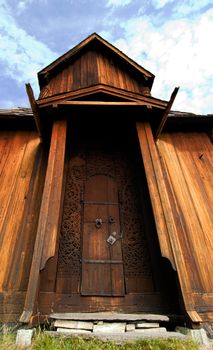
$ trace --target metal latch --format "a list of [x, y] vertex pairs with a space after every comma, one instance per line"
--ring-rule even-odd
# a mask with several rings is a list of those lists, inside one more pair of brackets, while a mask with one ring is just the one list
[[117, 233], [114, 231], [113, 233], [112, 231], [112, 235], [111, 233], [107, 240], [108, 243], [112, 245], [116, 242], [117, 238], [116, 237]]

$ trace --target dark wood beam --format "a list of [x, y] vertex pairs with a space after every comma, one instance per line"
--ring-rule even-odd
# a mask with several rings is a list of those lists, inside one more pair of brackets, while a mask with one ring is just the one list
[[[165, 109], [165, 107], [157, 104], [155, 103], [143, 101], [118, 102], [110, 101], [75, 101], [71, 100], [73, 101], [61, 101], [57, 102], [57, 101], [51, 103], [50, 105], [52, 108], [56, 108], [60, 106], [87, 107], [101, 107], [99, 106], [108, 107], [143, 107], [145, 106], [150, 109], [153, 107], [161, 109]], [[40, 108], [44, 108], [48, 106], [45, 105], [40, 105]]]
[[43, 135], [40, 118], [39, 114], [39, 110], [34, 96], [33, 90], [30, 84], [28, 84], [30, 83], [26, 84], [26, 90], [31, 107], [33, 114], [35, 122], [39, 136], [41, 140], [42, 142], [43, 140]]
[[98, 101], [65, 101], [57, 103], [58, 105], [83, 106], [134, 106], [147, 105], [147, 103], [138, 101], [139, 102], [120, 102]]
[[96, 85], [69, 92], [63, 93], [58, 95], [42, 98], [36, 101], [39, 107], [45, 107], [50, 106], [54, 103], [66, 101], [70, 100], [76, 100], [76, 98], [83, 98], [85, 95], [85, 99], [89, 95], [97, 93], [103, 93], [117, 97], [125, 99], [130, 102], [136, 102], [138, 101], [147, 102], [147, 104], [154, 104], [159, 107], [166, 108], [168, 102], [150, 96], [146, 96], [138, 93], [132, 92], [115, 87], [109, 86], [102, 84], [98, 84]]
[[166, 121], [168, 117], [168, 115], [170, 111], [177, 94], [179, 89], [179, 87], [175, 87], [175, 88], [171, 96], [170, 101], [169, 101], [162, 118], [160, 123], [158, 127], [155, 135], [155, 139], [159, 138], [160, 135], [162, 131]]

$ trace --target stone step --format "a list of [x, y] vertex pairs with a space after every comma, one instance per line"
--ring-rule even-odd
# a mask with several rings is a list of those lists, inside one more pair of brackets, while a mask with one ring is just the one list
[[54, 327], [73, 329], [91, 330], [93, 330], [93, 322], [81, 321], [63, 320], [56, 320], [54, 323]]
[[79, 335], [93, 333], [89, 330], [79, 329], [61, 328], [57, 328], [57, 332], [62, 333], [74, 334], [78, 333]]
[[93, 313], [54, 313], [50, 314], [50, 318], [52, 319], [59, 320], [68, 320], [89, 321], [134, 321], [132, 322], [137, 321], [160, 322], [169, 322], [169, 317], [165, 315], [153, 314], [130, 314], [124, 313], [104, 312], [97, 312]]
[[126, 341], [134, 341], [139, 339], [148, 338], [174, 338], [187, 339], [187, 336], [177, 332], [162, 332], [154, 331], [153, 329], [153, 331], [141, 333], [132, 332], [118, 333], [106, 333], [108, 334], [100, 333], [91, 333], [93, 332], [86, 333], [82, 333], [77, 331], [71, 333], [67, 332], [45, 331], [46, 334], [50, 336], [57, 337], [63, 336], [64, 337], [78, 337], [78, 336], [85, 339], [98, 338], [104, 341], [114, 341], [120, 343]]
[[160, 333], [164, 332], [163, 333], [167, 332], [166, 328], [164, 327], [160, 327], [155, 329], [152, 328], [148, 329], [150, 328], [145, 329], [139, 328], [141, 329], [135, 329], [136, 334], [137, 333], [139, 333], [143, 334], [141, 333], [147, 334], [151, 332], [156, 332]]
[[113, 322], [107, 322], [109, 323], [98, 324], [93, 326], [93, 332], [96, 333], [124, 333], [125, 331], [126, 323], [121, 322], [117, 323]]
[[159, 323], [144, 322], [142, 323], [136, 323], [136, 328], [143, 328], [141, 329], [146, 328], [159, 328]]
[[149, 322], [145, 323], [136, 323], [138, 322], [132, 323], [121, 322], [116, 322], [92, 321], [94, 322], [88, 321], [82, 321], [62, 320], [56, 320], [53, 324], [57, 331], [62, 332], [64, 331], [67, 332], [70, 330], [73, 332], [77, 332], [79, 330], [85, 330], [90, 332], [99, 333], [115, 333], [134, 332], [139, 333], [148, 332], [152, 331], [165, 332], [166, 328], [159, 326], [159, 323], [153, 323]]

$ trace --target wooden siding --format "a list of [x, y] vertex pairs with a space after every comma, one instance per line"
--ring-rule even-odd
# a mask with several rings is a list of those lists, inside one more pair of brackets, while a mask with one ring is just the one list
[[27, 288], [28, 279], [31, 262], [38, 217], [45, 169], [45, 164], [43, 152], [36, 132], [24, 131], [1, 131], [0, 134], [0, 235], [0, 254], [1, 258], [0, 277], [0, 318], [7, 321], [13, 320], [21, 312], [23, 305], [25, 292]]
[[183, 133], [170, 133], [163, 134], [157, 144], [164, 171], [164, 178], [166, 184], [177, 234], [171, 238], [176, 241], [174, 247], [176, 257], [178, 254], [182, 266], [177, 262], [177, 270], [186, 308], [189, 313], [196, 311], [203, 321], [213, 321], [213, 282], [212, 275], [213, 257], [212, 253], [213, 249], [213, 161], [212, 144], [207, 134], [203, 133]]
[[51, 76], [50, 75], [48, 84], [43, 87], [41, 91], [40, 98], [44, 98], [84, 88], [98, 84], [103, 84], [138, 93], [143, 93], [144, 86], [132, 72], [127, 71], [125, 66], [118, 57], [112, 57], [104, 51], [100, 52], [99, 50], [90, 48], [87, 52], [82, 52], [74, 61], [66, 65], [63, 69]]
[[[45, 180], [44, 189], [42, 196], [41, 206], [35, 244], [33, 253], [32, 264], [30, 272], [28, 287], [25, 301], [24, 310], [21, 316], [21, 322], [29, 322], [34, 309], [37, 290], [39, 284], [40, 270], [44, 268], [47, 261], [56, 254], [58, 241], [60, 219], [63, 187], [64, 165], [67, 125], [65, 120], [54, 121], [52, 133], [49, 156]], [[48, 284], [54, 285], [54, 273], [52, 273], [50, 278]]]
[[170, 233], [173, 228], [171, 214], [171, 210], [166, 190], [161, 167], [160, 162], [155, 144], [152, 133], [150, 123], [137, 122], [136, 127], [143, 161], [148, 185], [150, 195], [156, 224], [161, 252], [162, 256], [168, 258], [172, 265], [174, 269], [176, 269], [175, 260], [173, 254], [170, 238]]

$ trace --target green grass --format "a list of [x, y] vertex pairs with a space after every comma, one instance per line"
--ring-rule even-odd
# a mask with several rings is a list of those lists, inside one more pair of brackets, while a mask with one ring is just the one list
[[[133, 343], [129, 343], [117, 344], [113, 342], [104, 342], [100, 340], [96, 339], [85, 340], [81, 338], [62, 338], [64, 337], [57, 338], [51, 337], [47, 335], [43, 331], [38, 331], [35, 336], [31, 347], [28, 347], [28, 350], [198, 350], [199, 346], [191, 340], [183, 341], [176, 339], [168, 339], [170, 340], [162, 339], [144, 339]], [[0, 334], [0, 350], [18, 350], [20, 349], [15, 343], [16, 332], [8, 332], [3, 333], [2, 331]]]
[[16, 334], [11, 332], [7, 333], [0, 332], [0, 350], [14, 350], [18, 349], [15, 343], [16, 335]]
[[57, 350], [198, 350], [198, 345], [191, 341], [182, 341], [175, 339], [166, 340], [164, 339], [143, 340], [132, 343], [117, 344], [112, 342], [103, 342], [97, 339], [89, 340], [84, 340], [80, 338], [72, 338], [68, 339], [62, 338], [52, 338], [43, 334], [42, 334], [36, 338], [32, 347], [33, 350], [48, 350], [52, 349]]

